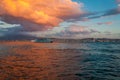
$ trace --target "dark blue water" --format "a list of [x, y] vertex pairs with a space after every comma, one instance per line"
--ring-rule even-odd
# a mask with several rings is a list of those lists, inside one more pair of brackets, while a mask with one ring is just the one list
[[78, 43], [74, 44], [68, 43], [46, 43], [35, 45], [26, 44], [22, 45], [1, 45], [0, 48], [0, 80], [120, 80], [120, 44], [118, 43], [104, 43], [106, 42], [101, 43], [97, 42], [99, 43]]

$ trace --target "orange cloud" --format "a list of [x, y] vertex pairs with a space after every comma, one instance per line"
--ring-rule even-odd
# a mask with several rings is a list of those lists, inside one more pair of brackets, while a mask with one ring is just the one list
[[79, 4], [75, 2], [73, 2], [70, 0], [1, 0], [0, 5], [0, 15], [6, 15], [4, 14], [10, 15], [15, 17], [19, 17], [27, 19], [39, 24], [49, 26], [58, 26], [59, 24], [60, 23], [64, 21], [69, 19], [73, 19], [75, 17], [79, 16], [84, 13], [81, 9], [82, 5], [83, 4]]

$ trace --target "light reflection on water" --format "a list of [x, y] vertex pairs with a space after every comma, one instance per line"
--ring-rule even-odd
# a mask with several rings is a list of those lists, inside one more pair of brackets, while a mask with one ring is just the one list
[[72, 44], [66, 43], [68, 44], [62, 43], [42, 43], [44, 44], [33, 45], [29, 44], [19, 45], [1, 45], [0, 48], [0, 80], [46, 80], [120, 80], [120, 48], [119, 50], [120, 44], [112, 43], [86, 43]]

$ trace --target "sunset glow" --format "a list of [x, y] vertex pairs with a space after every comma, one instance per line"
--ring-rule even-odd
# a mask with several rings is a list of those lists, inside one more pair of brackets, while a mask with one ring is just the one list
[[[105, 37], [107, 36], [109, 38], [118, 38], [120, 37], [119, 32], [120, 26], [119, 28], [120, 6], [119, 8], [120, 1], [118, 0], [108, 0], [104, 1], [106, 2], [99, 0], [98, 2], [95, 0], [90, 1], [92, 2], [87, 2], [87, 0], [2, 0], [0, 4], [0, 21], [2, 21], [8, 23], [12, 25], [16, 24], [21, 25], [20, 33], [25, 34], [23, 33], [31, 34], [35, 36], [44, 37], [50, 36], [51, 37], [60, 37], [61, 34], [62, 38], [68, 37], [68, 36], [65, 35], [69, 35], [69, 39], [74, 37], [70, 37], [72, 36], [78, 36], [74, 38], [92, 37]], [[69, 31], [70, 27], [72, 26], [73, 31], [71, 31], [73, 34], [66, 32], [63, 31]], [[76, 31], [74, 34], [74, 30], [77, 30], [78, 33], [76, 35]], [[106, 6], [105, 2], [108, 3], [108, 4], [107, 8]], [[91, 34], [87, 34], [88, 33], [92, 31], [90, 30], [93, 30]], [[106, 34], [108, 32], [112, 35], [108, 35]], [[82, 30], [82, 32], [86, 34], [84, 34], [81, 33], [81, 28]]]
[[0, 80], [120, 80], [120, 0], [0, 0]]

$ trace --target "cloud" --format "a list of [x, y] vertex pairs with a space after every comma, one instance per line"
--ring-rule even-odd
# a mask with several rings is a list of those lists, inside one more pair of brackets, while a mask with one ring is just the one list
[[100, 18], [108, 16], [116, 15], [120, 14], [120, 7], [119, 7], [109, 10], [101, 12], [96, 12], [92, 14], [89, 14], [84, 17], [87, 17], [89, 19], [93, 19]]
[[[0, 27], [0, 35], [5, 36], [8, 35], [15, 35], [20, 33], [22, 29], [20, 26], [13, 26], [15, 27], [11, 26], [13, 27], [5, 27], [7, 28], [3, 27]], [[1, 37], [2, 36], [0, 36], [0, 37]]]
[[95, 33], [93, 32], [97, 33], [96, 32], [100, 33], [98, 31], [91, 29], [87, 28], [89, 27], [76, 25], [71, 25], [71, 26], [66, 28], [65, 31], [66, 32], [74, 34], [84, 34]]
[[108, 35], [112, 35], [112, 33], [108, 31], [105, 31], [104, 34]]
[[89, 19], [94, 19], [108, 16], [116, 15], [120, 14], [120, 0], [116, 0], [117, 4], [117, 7], [106, 11], [98, 12], [90, 12], [86, 13], [81, 17], [87, 17]]
[[120, 0], [115, 0], [119, 3], [120, 1]]
[[13, 35], [21, 33], [21, 32], [23, 29], [23, 27], [19, 24], [9, 24], [5, 22], [1, 21], [0, 22], [0, 38], [2, 36], [9, 35]]
[[[72, 2], [72, 0], [2, 0], [0, 3], [0, 13], [1, 17], [3, 14], [4, 18], [5, 21], [5, 17], [9, 16], [8, 15], [13, 17], [13, 18], [17, 17], [15, 18], [23, 18], [24, 20], [28, 20], [29, 22], [27, 23], [33, 23], [31, 28], [35, 29], [37, 25], [37, 30], [39, 28], [38, 26], [43, 27], [48, 27], [46, 28], [58, 26], [60, 23], [66, 20], [72, 19], [77, 17], [85, 13], [84, 12], [81, 8], [84, 6], [81, 4], [76, 3], [78, 2]], [[27, 27], [30, 26], [26, 24], [26, 27], [25, 24], [24, 23], [25, 28], [30, 29], [28, 28]], [[23, 24], [23, 22], [22, 21], [18, 21], [18, 22]], [[12, 22], [14, 22], [14, 20], [15, 19], [10, 19], [13, 20]], [[11, 20], [6, 20], [9, 21]], [[38, 24], [36, 25], [34, 24]], [[15, 20], [16, 22], [16, 19]]]
[[3, 28], [11, 28], [20, 26], [20, 24], [9, 24], [5, 22], [1, 21], [0, 22], [0, 29]]
[[112, 9], [108, 11], [105, 11], [107, 12], [103, 15], [101, 16], [108, 16], [120, 14], [120, 11], [119, 6], [118, 8]]
[[97, 12], [87, 12], [83, 14], [82, 15], [77, 17], [78, 18], [68, 20], [68, 22], [72, 22], [81, 21], [88, 21], [92, 19], [95, 19], [104, 17], [116, 15], [120, 14], [120, 5], [119, 7], [120, 4], [118, 4], [118, 7], [105, 11]]
[[43, 31], [51, 27], [50, 25], [50, 27], [46, 25], [47, 26], [40, 24], [39, 24], [27, 19], [19, 17], [15, 17], [10, 15], [2, 15], [1, 17], [3, 21], [7, 22], [11, 24], [20, 24], [23, 28], [24, 26], [23, 30], [26, 31]]
[[112, 22], [101, 22], [96, 24], [100, 25], [112, 25], [114, 23]]
[[59, 33], [56, 34], [56, 36], [62, 37], [66, 38], [64, 37], [73, 38], [78, 38], [86, 36], [89, 37], [89, 35], [96, 33], [101, 33], [98, 31], [93, 29], [89, 29], [89, 28], [85, 26], [75, 25], [69, 25], [71, 26], [67, 27]]
[[79, 38], [90, 37], [90, 35], [94, 34], [98, 34], [102, 33], [96, 30], [92, 29], [90, 29], [90, 28], [86, 26], [74, 25], [70, 25], [69, 27], [65, 27], [63, 28], [59, 31], [56, 31], [61, 28], [55, 29], [55, 28], [51, 30], [44, 31], [40, 31], [36, 32], [37, 31], [33, 32], [28, 33], [30, 32], [25, 33], [25, 34], [34, 36], [39, 37], [48, 37], [52, 38], [50, 37], [57, 38]]
[[76, 17], [78, 18], [70, 19], [69, 18], [68, 22], [72, 22], [81, 21], [88, 21], [92, 19], [100, 18], [110, 16], [116, 15], [120, 14], [120, 0], [117, 0], [119, 1], [115, 0], [117, 1], [117, 6], [116, 8], [110, 9], [105, 11], [97, 12], [86, 12], [83, 14], [79, 16]]

